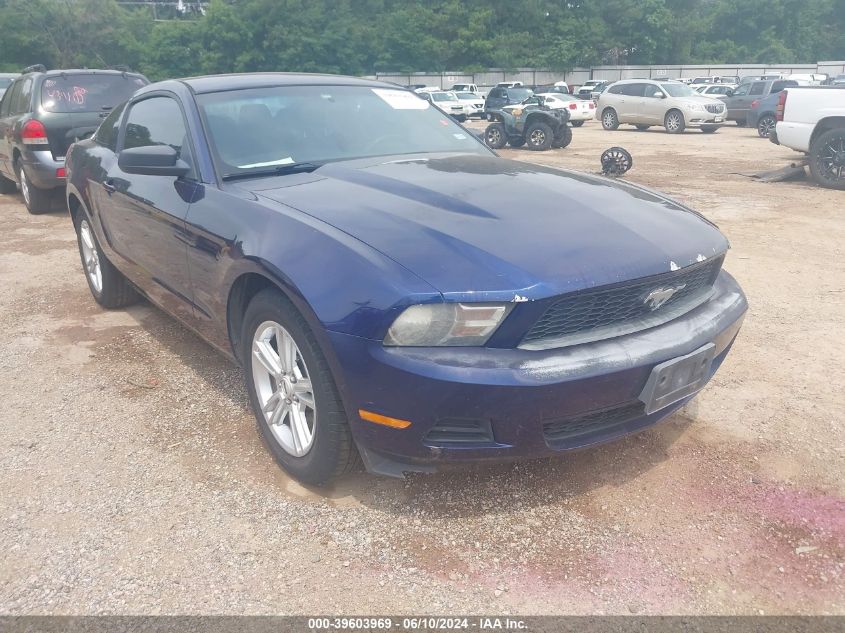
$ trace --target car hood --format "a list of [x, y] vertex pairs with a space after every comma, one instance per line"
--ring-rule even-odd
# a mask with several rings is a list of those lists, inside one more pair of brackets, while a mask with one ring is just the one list
[[723, 254], [729, 246], [717, 228], [698, 214], [655, 193], [618, 181], [489, 156], [443, 154], [385, 159], [329, 163], [310, 174], [291, 175], [253, 181], [247, 186], [257, 195], [294, 208], [319, 219], [371, 246], [421, 277], [445, 295], [467, 295], [479, 300], [534, 299], [666, 272]]

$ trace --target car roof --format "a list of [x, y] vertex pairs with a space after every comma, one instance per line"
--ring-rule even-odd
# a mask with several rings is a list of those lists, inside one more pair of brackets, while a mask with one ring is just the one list
[[52, 77], [66, 75], [123, 75], [130, 75], [140, 77], [144, 76], [142, 74], [134, 71], [127, 71], [112, 69], [50, 69], [52, 70], [42, 71], [35, 70], [24, 74], [40, 74], [48, 77]]
[[[396, 89], [396, 85], [384, 82], [339, 75], [325, 74], [285, 73], [241, 73], [233, 74], [215, 75], [192, 77], [176, 80], [186, 85], [196, 94], [202, 94], [222, 91], [285, 86], [322, 85], [342, 85]], [[162, 82], [158, 84], [152, 84], [145, 89], [153, 89], [169, 82]]]

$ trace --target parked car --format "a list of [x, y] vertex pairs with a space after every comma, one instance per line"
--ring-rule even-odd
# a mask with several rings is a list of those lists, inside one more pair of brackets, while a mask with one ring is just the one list
[[708, 76], [698, 76], [700, 77], [695, 77], [684, 83], [689, 83], [690, 85], [709, 84], [714, 83], [714, 77]]
[[754, 100], [746, 116], [746, 124], [750, 127], [756, 127], [759, 137], [768, 138], [771, 132], [775, 129], [776, 121], [776, 108], [779, 102], [779, 93], [772, 93], [766, 97]]
[[724, 122], [725, 106], [717, 100], [700, 95], [688, 85], [675, 81], [638, 80], [634, 79], [620, 81], [613, 84], [599, 96], [596, 113], [605, 130], [616, 130], [620, 124], [631, 124], [643, 131], [654, 125], [662, 126], [670, 133], [681, 133], [688, 127], [696, 127], [707, 133], [715, 132]]
[[94, 137], [74, 143], [67, 158], [67, 200], [89, 289], [100, 306], [127, 307], [140, 292], [243, 367], [250, 403], [269, 451], [290, 474], [309, 483], [325, 483], [354, 466], [359, 456], [370, 471], [393, 475], [432, 470], [442, 463], [555, 455], [636, 432], [669, 416], [701, 390], [726, 358], [748, 308], [742, 289], [721, 266], [729, 243], [713, 224], [688, 208], [644, 188], [589, 175], [499, 158], [473, 135], [409, 92], [376, 81], [330, 76], [255, 74], [170, 80], [143, 88], [123, 107], [114, 109]]
[[845, 85], [845, 74], [841, 74], [836, 76], [831, 80], [831, 85]]
[[590, 120], [595, 118], [595, 104], [591, 101], [584, 101], [579, 99], [574, 95], [554, 93], [541, 93], [529, 98], [525, 103], [530, 103], [538, 97], [542, 98], [544, 105], [552, 109], [567, 109], [569, 112], [569, 122], [574, 127], [579, 127], [583, 125], [585, 121]]
[[558, 84], [533, 86], [531, 88], [535, 94], [545, 93], [543, 94], [559, 94], [568, 95], [570, 92], [567, 85], [562, 82], [556, 83]]
[[725, 95], [736, 87], [734, 84], [724, 84], [721, 83], [717, 84], [703, 84], [693, 88], [700, 94], [716, 98], [720, 95]]
[[481, 119], [485, 118], [485, 99], [476, 93], [470, 92], [456, 92], [455, 94], [464, 106], [465, 114], [468, 118], [477, 117]]
[[14, 79], [20, 75], [17, 73], [0, 73], [0, 97], [1, 99], [6, 90], [11, 84]]
[[9, 87], [0, 102], [0, 193], [14, 193], [19, 182], [25, 204], [30, 213], [39, 213], [51, 210], [55, 198], [54, 193], [65, 185], [65, 153], [70, 144], [93, 133], [111, 109], [128, 99], [134, 91], [150, 83], [142, 74], [112, 70], [47, 70], [42, 66], [27, 68]]
[[514, 88], [523, 86], [523, 81], [512, 81], [510, 82], [500, 82], [496, 84], [496, 88]]
[[601, 85], [609, 82], [601, 80], [588, 80], [583, 84], [579, 87], [575, 93], [577, 97], [583, 99], [587, 99], [591, 98], [592, 91]]
[[456, 93], [465, 92], [479, 94], [478, 86], [473, 83], [459, 83], [453, 85], [449, 90]]
[[596, 85], [590, 95], [590, 97], [593, 102], [597, 102], [600, 94], [602, 94], [611, 84], [611, 82], [603, 82], [600, 84]]
[[448, 91], [417, 91], [422, 98], [431, 103], [442, 112], [461, 122], [465, 122], [469, 116], [467, 109], [454, 92]]
[[569, 110], [565, 108], [553, 108], [546, 104], [546, 100], [542, 97], [534, 95], [520, 104], [507, 106], [492, 114], [493, 120], [487, 127], [484, 134], [485, 143], [493, 149], [501, 149], [506, 143], [515, 148], [525, 145], [532, 151], [541, 151], [568, 146], [572, 138], [572, 131], [567, 124], [570, 117]]
[[508, 105], [516, 105], [533, 95], [533, 91], [529, 88], [521, 87], [507, 88], [509, 87], [496, 87], [491, 89], [485, 101], [485, 114], [488, 120], [492, 121], [491, 114], [496, 112]]
[[747, 114], [753, 101], [781, 91], [786, 87], [799, 85], [793, 80], [779, 79], [775, 80], [763, 80], [742, 84], [730, 91], [726, 95], [717, 97], [727, 105], [727, 120], [736, 121], [737, 125], [742, 126], [746, 125]]
[[845, 191], [845, 87], [790, 87], [778, 93], [778, 103], [776, 107], [776, 129], [768, 136], [772, 142], [806, 154], [811, 176], [822, 186]]
[[771, 74], [757, 75], [753, 75], [745, 76], [740, 80], [739, 85], [750, 83], [757, 81], [765, 81], [785, 79], [786, 75], [782, 73], [769, 73]]

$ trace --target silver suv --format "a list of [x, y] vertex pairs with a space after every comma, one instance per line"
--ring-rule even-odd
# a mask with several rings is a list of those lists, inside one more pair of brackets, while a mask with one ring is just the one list
[[697, 127], [706, 133], [713, 133], [725, 122], [726, 108], [724, 102], [700, 95], [687, 85], [676, 81], [659, 81], [639, 79], [617, 81], [599, 96], [595, 114], [606, 130], [616, 130], [620, 124], [632, 124], [642, 131], [651, 126], [662, 126], [670, 133], [682, 133], [686, 127]]

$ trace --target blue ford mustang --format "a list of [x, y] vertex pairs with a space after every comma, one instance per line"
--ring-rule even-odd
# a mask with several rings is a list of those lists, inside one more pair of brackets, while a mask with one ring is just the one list
[[306, 482], [326, 483], [362, 460], [369, 471], [387, 474], [433, 470], [440, 462], [542, 456], [598, 443], [641, 429], [670, 414], [703, 387], [724, 359], [740, 327], [747, 305], [743, 292], [721, 266], [729, 244], [719, 231], [699, 214], [648, 190], [598, 177], [501, 159], [465, 130], [417, 96], [388, 84], [337, 76], [256, 74], [192, 78], [148, 85], [111, 113], [93, 138], [74, 144], [67, 157], [67, 196], [87, 280], [94, 298], [108, 309], [126, 306], [143, 294], [243, 366], [252, 407], [269, 450], [286, 470]]

